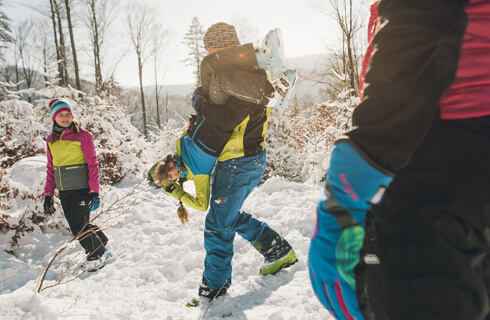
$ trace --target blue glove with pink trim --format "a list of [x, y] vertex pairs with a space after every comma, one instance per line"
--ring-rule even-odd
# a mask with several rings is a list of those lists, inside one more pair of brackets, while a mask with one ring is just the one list
[[98, 209], [100, 205], [100, 198], [98, 193], [90, 193], [89, 195], [91, 199], [90, 199], [89, 203], [90, 209], [90, 211], [94, 211]]
[[359, 260], [359, 253], [363, 243], [364, 235], [364, 224], [366, 214], [373, 204], [379, 203], [385, 190], [392, 180], [392, 174], [380, 168], [375, 168], [375, 164], [367, 159], [360, 151], [353, 142], [347, 139], [337, 141], [332, 151], [324, 195], [317, 208], [317, 222], [315, 231], [312, 237], [309, 254], [309, 269], [312, 286], [321, 303], [339, 320], [360, 320], [364, 319], [359, 309], [356, 296], [354, 270]]

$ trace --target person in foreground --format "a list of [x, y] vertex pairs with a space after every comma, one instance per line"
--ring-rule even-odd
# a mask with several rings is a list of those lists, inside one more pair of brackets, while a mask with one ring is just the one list
[[113, 254], [108, 245], [108, 239], [101, 229], [90, 223], [90, 212], [96, 210], [100, 205], [99, 188], [99, 167], [92, 135], [81, 127], [73, 117], [72, 108], [68, 101], [60, 99], [54, 99], [49, 102], [50, 113], [53, 123], [53, 130], [47, 139], [47, 174], [44, 194], [44, 212], [49, 215], [54, 214], [55, 210], [53, 200], [55, 189], [59, 190], [59, 196], [64, 215], [70, 227], [72, 233], [77, 239], [85, 250], [87, 257], [82, 267], [87, 271], [95, 271], [101, 268], [107, 260], [112, 258]]
[[468, 319], [490, 319], [488, 258], [490, 239], [490, 72], [490, 2], [481, 0], [461, 1], [425, 0], [380, 0], [378, 8], [381, 26], [374, 38], [374, 50], [367, 73], [363, 100], [354, 112], [353, 121], [354, 129], [338, 140], [332, 152], [324, 197], [317, 208], [318, 222], [310, 245], [309, 266], [312, 285], [321, 302], [339, 319], [399, 320]]

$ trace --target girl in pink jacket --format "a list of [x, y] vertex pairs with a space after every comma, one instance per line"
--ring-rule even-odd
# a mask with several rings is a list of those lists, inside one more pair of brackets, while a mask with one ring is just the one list
[[53, 123], [53, 130], [47, 139], [47, 176], [44, 194], [44, 212], [51, 216], [55, 211], [53, 204], [54, 189], [58, 189], [63, 212], [73, 234], [77, 238], [87, 255], [87, 259], [83, 266], [86, 271], [95, 271], [103, 267], [105, 262], [112, 257], [111, 251], [106, 247], [108, 239], [101, 229], [90, 223], [90, 212], [96, 210], [99, 206], [100, 201], [99, 194], [99, 167], [92, 135], [81, 127], [73, 117], [72, 108], [68, 101], [58, 99], [54, 99], [49, 102], [50, 113]]

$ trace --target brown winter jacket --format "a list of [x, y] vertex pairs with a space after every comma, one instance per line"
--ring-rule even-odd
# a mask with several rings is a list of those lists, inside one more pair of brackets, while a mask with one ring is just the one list
[[269, 80], [266, 72], [259, 69], [253, 45], [251, 43], [218, 51], [206, 56], [201, 63], [201, 85], [204, 92], [214, 104], [223, 104], [227, 103], [230, 96], [235, 97], [243, 101], [258, 104], [264, 104], [265, 87]]

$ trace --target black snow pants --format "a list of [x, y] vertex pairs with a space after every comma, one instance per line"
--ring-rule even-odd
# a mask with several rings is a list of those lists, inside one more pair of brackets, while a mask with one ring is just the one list
[[490, 222], [490, 116], [480, 118], [453, 120], [436, 120], [427, 136], [415, 153], [408, 166], [398, 172], [386, 192], [382, 203], [371, 210], [366, 219], [366, 234], [359, 264], [356, 268], [357, 294], [361, 310], [367, 320], [477, 320], [490, 319], [489, 291], [490, 270], [489, 266]]
[[100, 258], [105, 253], [105, 245], [108, 241], [108, 239], [104, 233], [95, 225], [90, 224], [90, 208], [89, 204], [91, 199], [89, 195], [89, 189], [78, 189], [80, 190], [59, 191], [60, 199], [64, 214], [70, 227], [71, 231], [74, 236], [80, 236], [79, 241], [81, 245], [85, 250], [88, 260], [92, 260]]

